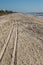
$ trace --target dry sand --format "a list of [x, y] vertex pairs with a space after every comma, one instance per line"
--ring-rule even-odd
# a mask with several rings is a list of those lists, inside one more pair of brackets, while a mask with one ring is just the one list
[[[43, 65], [43, 19], [40, 19], [33, 16], [29, 16], [19, 13], [13, 13], [15, 14], [3, 15], [5, 16], [0, 16], [0, 55], [2, 51], [3, 53], [2, 57], [1, 59], [0, 57], [0, 65]], [[9, 43], [5, 46], [7, 47], [4, 49], [3, 48], [4, 46], [5, 45], [8, 38], [9, 38], [9, 39], [7, 43]], [[10, 37], [9, 37], [10, 31], [12, 31]], [[13, 59], [13, 64], [12, 61], [12, 57]], [[4, 51], [4, 53], [2, 50], [2, 48]], [[13, 30], [12, 28], [13, 25]], [[17, 36], [17, 40], [16, 39]], [[15, 52], [14, 50], [15, 48]], [[17, 32], [17, 35], [16, 34]]]

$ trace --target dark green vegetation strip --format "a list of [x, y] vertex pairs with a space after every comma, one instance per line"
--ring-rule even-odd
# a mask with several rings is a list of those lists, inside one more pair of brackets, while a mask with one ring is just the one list
[[12, 13], [17, 13], [15, 12], [6, 10], [4, 11], [5, 10], [0, 10], [0, 16]]

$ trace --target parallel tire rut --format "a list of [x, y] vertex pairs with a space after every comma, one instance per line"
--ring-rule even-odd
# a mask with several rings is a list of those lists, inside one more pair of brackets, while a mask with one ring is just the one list
[[2, 47], [2, 52], [0, 54], [0, 61], [1, 61], [5, 52], [6, 48], [8, 44], [13, 31], [14, 27], [14, 25], [12, 25], [12, 28], [9, 35], [8, 36], [6, 43], [6, 45], [5, 43], [3, 49]]
[[14, 44], [14, 48], [12, 56], [12, 60], [11, 65], [14, 65], [15, 59], [16, 50], [17, 42], [17, 24], [16, 26], [16, 35]]

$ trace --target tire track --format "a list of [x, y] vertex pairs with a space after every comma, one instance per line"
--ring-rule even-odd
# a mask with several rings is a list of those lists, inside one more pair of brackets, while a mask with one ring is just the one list
[[1, 53], [0, 54], [0, 61], [1, 61], [5, 52], [7, 46], [9, 42], [11, 36], [14, 28], [14, 24], [13, 23], [12, 28], [9, 35], [7, 39], [6, 44], [4, 44], [4, 48], [3, 46]]
[[15, 65], [15, 62], [17, 62], [17, 60], [15, 61], [16, 56], [15, 58], [16, 54], [17, 56], [17, 39], [18, 35], [17, 34], [18, 34], [17, 29], [17, 23], [16, 21], [16, 35], [14, 44], [14, 48], [12, 56], [12, 60], [11, 65]]
[[4, 45], [5, 44], [8, 37], [10, 31], [11, 31], [13, 21], [12, 23], [10, 22], [6, 23], [8, 22], [4, 23], [4, 24], [0, 26], [0, 54], [1, 52], [1, 51]]
[[14, 47], [15, 35], [16, 34], [15, 31], [16, 30], [14, 26], [13, 27], [13, 28], [10, 39], [9, 38], [8, 46], [7, 44], [5, 52], [0, 63], [0, 65], [10, 65], [12, 60], [12, 55]]

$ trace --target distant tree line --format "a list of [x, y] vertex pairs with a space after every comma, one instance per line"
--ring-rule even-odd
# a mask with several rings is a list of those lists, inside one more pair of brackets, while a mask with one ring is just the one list
[[16, 13], [16, 12], [5, 10], [0, 10], [0, 16], [3, 15], [12, 13]]

